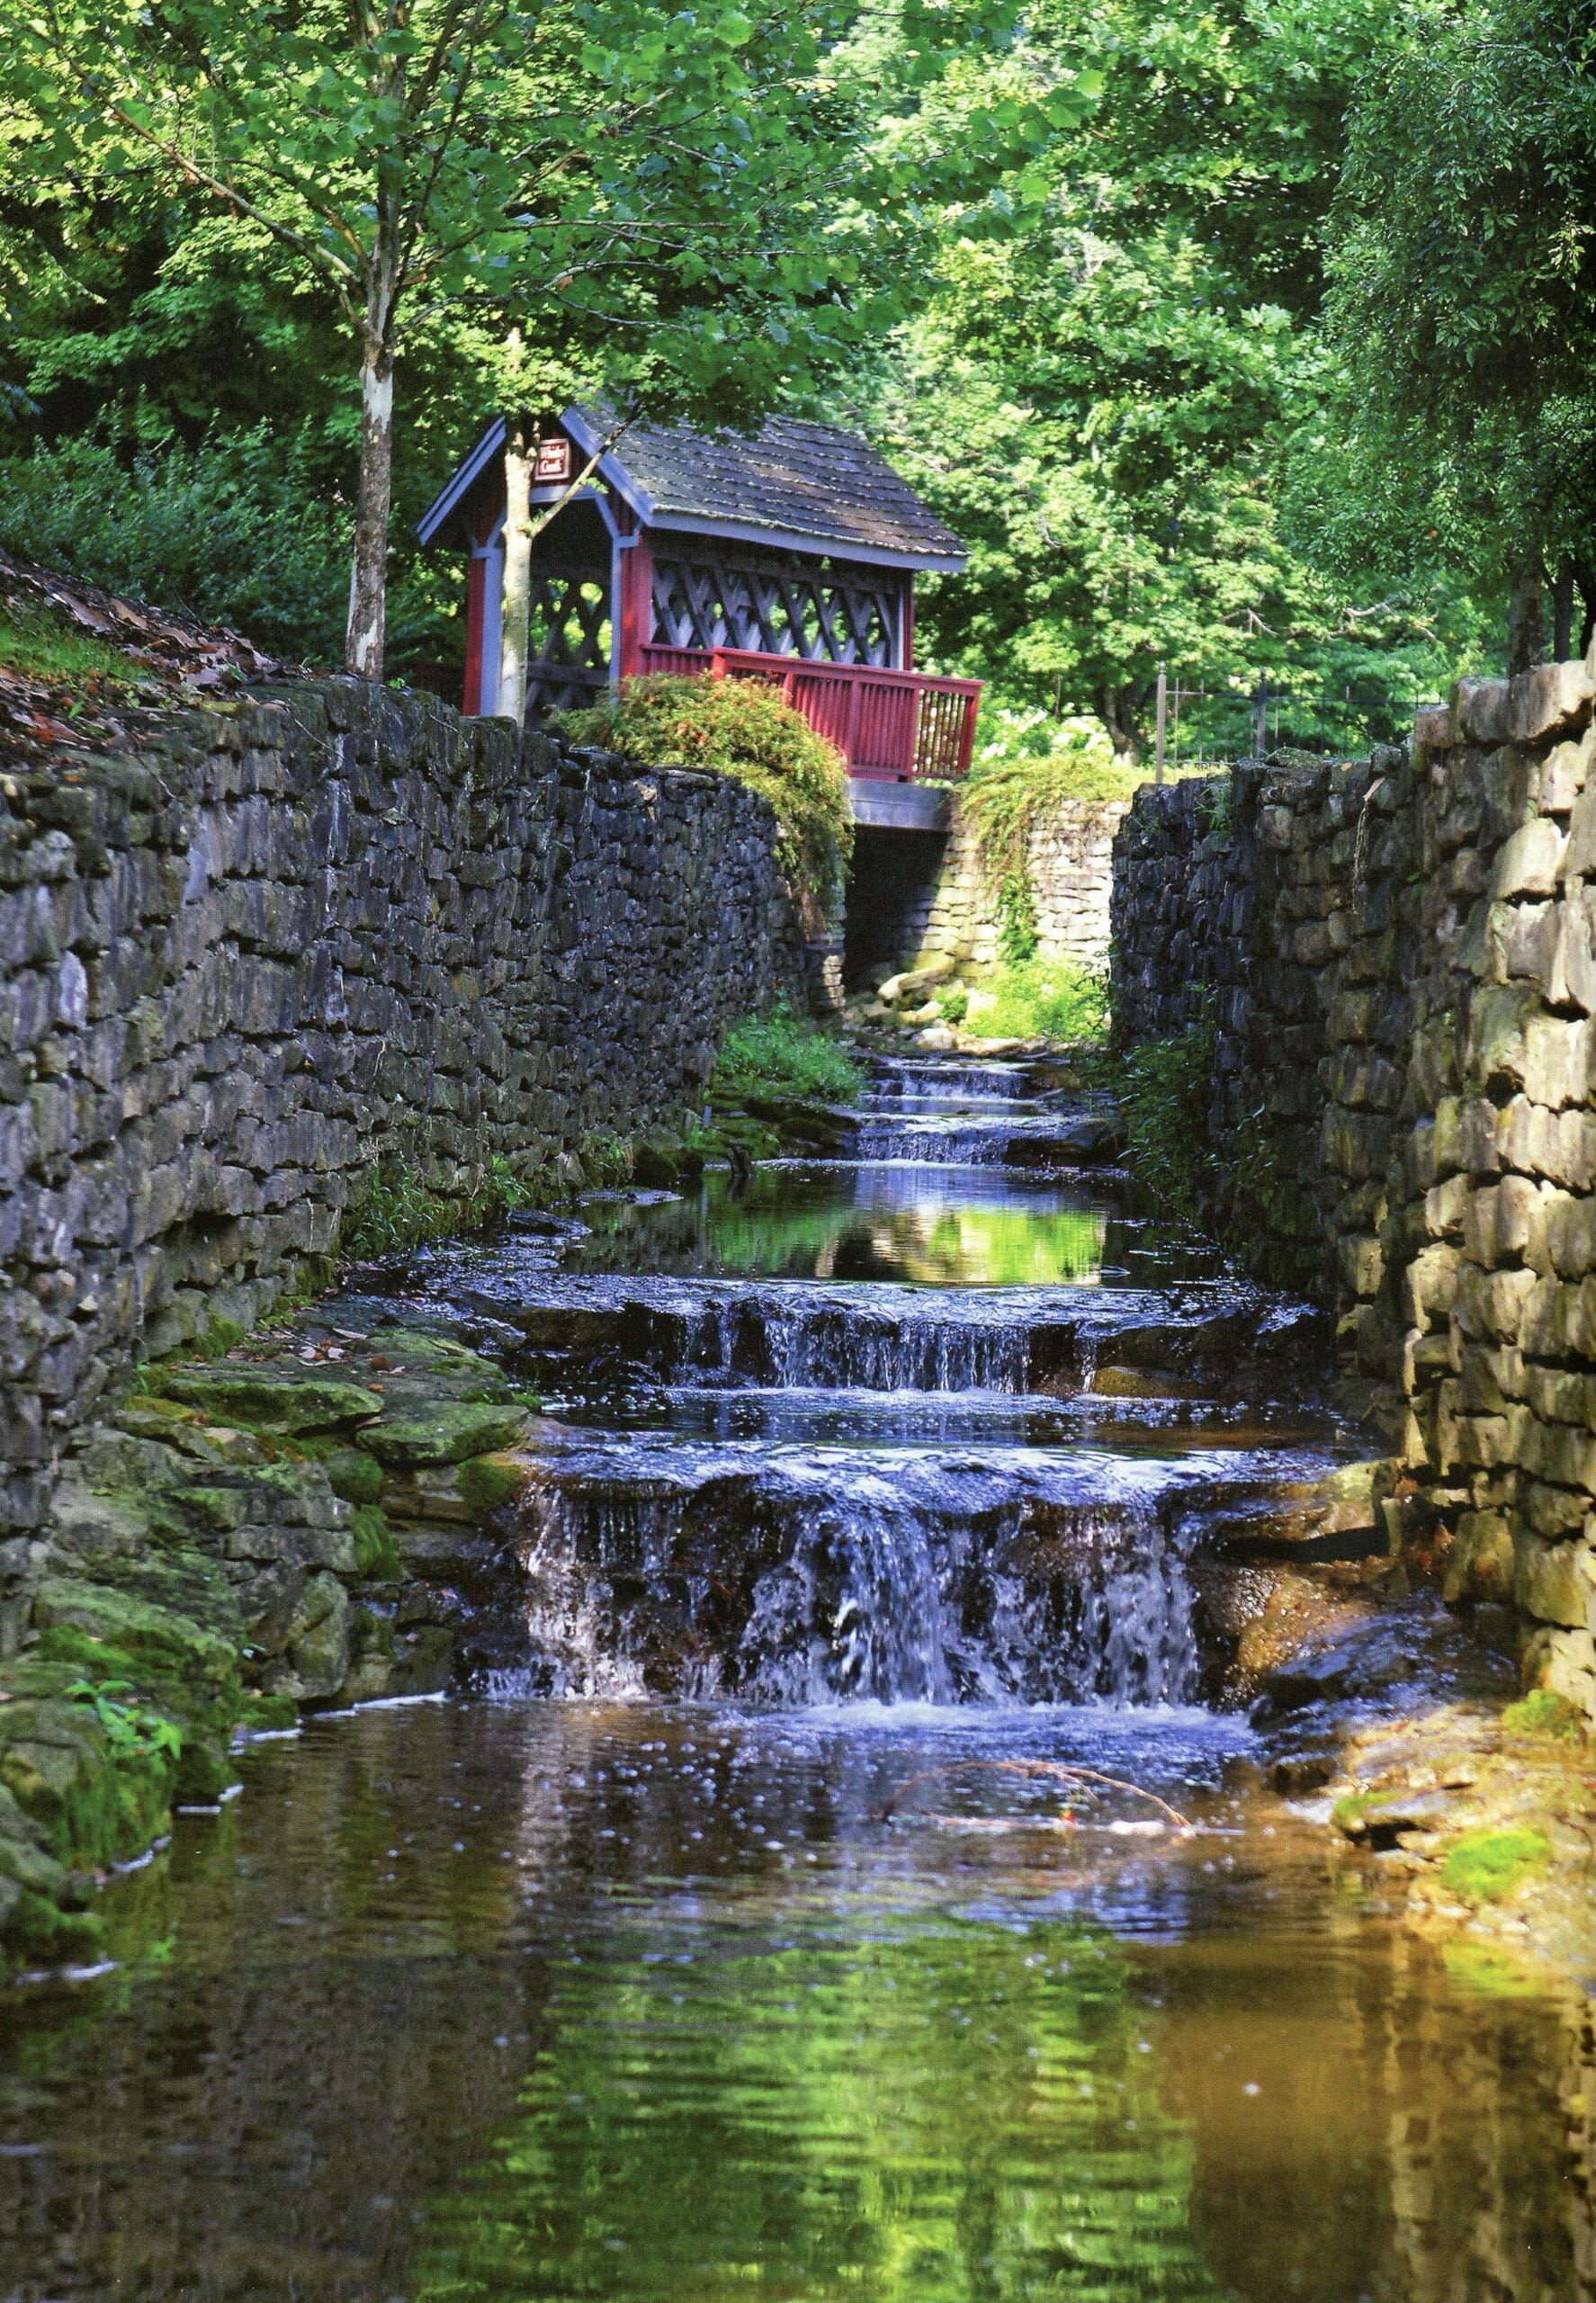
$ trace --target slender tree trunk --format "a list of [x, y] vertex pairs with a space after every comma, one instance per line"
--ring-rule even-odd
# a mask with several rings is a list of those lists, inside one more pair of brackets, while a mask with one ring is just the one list
[[1507, 626], [1507, 667], [1510, 677], [1530, 669], [1544, 660], [1544, 621], [1545, 592], [1544, 573], [1538, 563], [1517, 570], [1512, 580]]
[[382, 677], [385, 649], [386, 562], [391, 504], [393, 363], [385, 345], [367, 336], [363, 356], [360, 466], [345, 667], [349, 675], [375, 680]]
[[1553, 588], [1554, 621], [1553, 660], [1560, 663], [1569, 659], [1572, 650], [1574, 596], [1574, 571], [1572, 560], [1565, 560], [1560, 567]]
[[504, 459], [506, 503], [502, 588], [502, 655], [497, 711], [520, 726], [525, 721], [527, 703], [527, 671], [530, 641], [530, 604], [533, 533], [530, 496], [539, 435], [520, 414], [507, 420]]
[[1576, 560], [1571, 563], [1574, 578], [1582, 601], [1582, 615], [1578, 639], [1578, 652], [1582, 657], [1588, 652], [1596, 632], [1596, 572], [1587, 561]]

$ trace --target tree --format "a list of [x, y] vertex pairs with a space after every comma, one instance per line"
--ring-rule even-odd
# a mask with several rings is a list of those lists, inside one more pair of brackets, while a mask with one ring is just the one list
[[1596, 613], [1596, 401], [1585, 345], [1596, 274], [1596, 10], [1532, 0], [1492, 0], [1492, 4], [1425, 9], [1400, 44], [1360, 83], [1333, 226], [1331, 322], [1349, 373], [1342, 424], [1347, 493], [1365, 533], [1403, 508], [1385, 541], [1403, 550], [1417, 527], [1453, 562], [1493, 581], [1509, 596], [1509, 670], [1521, 669], [1541, 655], [1548, 572], [1556, 600], [1554, 645], [1567, 653], [1575, 581], [1586, 598], [1584, 640]]
[[1438, 601], [1415, 585], [1386, 597], [1313, 563], [1285, 513], [1297, 442], [1322, 418], [1335, 375], [1319, 336], [1321, 246], [1353, 84], [1384, 32], [1385, 0], [1332, 8], [1323, 0], [1226, 0], [1218, 7], [1109, 0], [1089, 8], [1045, 0], [1007, 53], [972, 60], [945, 91], [949, 121], [1095, 61], [1102, 93], [1089, 116], [1018, 175], [1008, 216], [948, 214], [927, 315], [901, 334], [871, 417], [910, 476], [973, 547], [968, 569], [928, 586], [921, 626], [946, 665], [982, 671], [1028, 702], [1095, 712], [1131, 756], [1145, 736], [1160, 659], [1207, 689], [1254, 689], [1260, 673], [1409, 694], [1467, 633], [1467, 614], [1438, 625]]
[[501, 337], [513, 318], [583, 373], [602, 376], [636, 402], [668, 400], [660, 348], [667, 338], [677, 391], [717, 390], [731, 417], [801, 365], [796, 349], [836, 333], [857, 259], [844, 236], [828, 240], [825, 105], [812, 74], [825, 13], [801, 2], [754, 18], [736, 7], [666, 12], [641, 0], [553, 0], [525, 9], [497, 0], [282, 0], [239, 9], [222, 0], [170, 0], [153, 12], [127, 0], [106, 20], [85, 0], [5, 0], [13, 22], [9, 92], [39, 122], [38, 150], [62, 169], [91, 166], [100, 184], [136, 183], [151, 169], [204, 193], [268, 237], [331, 297], [359, 345], [362, 421], [346, 659], [350, 670], [379, 677], [384, 655], [385, 563], [391, 501], [394, 363], [408, 338], [444, 310]]
[[240, 8], [224, 0], [166, 0], [155, 10], [124, 0], [109, 8], [78, 0], [24, 0], [9, 9], [9, 94], [24, 98], [44, 127], [43, 147], [64, 170], [86, 163], [104, 180], [158, 171], [203, 191], [261, 229], [331, 294], [360, 347], [361, 446], [346, 650], [350, 671], [380, 677], [385, 641], [385, 559], [391, 499], [393, 370], [404, 327], [421, 292], [444, 299], [500, 259], [515, 235], [516, 161], [495, 133], [507, 72], [525, 51], [526, 22], [505, 0], [271, 0]]

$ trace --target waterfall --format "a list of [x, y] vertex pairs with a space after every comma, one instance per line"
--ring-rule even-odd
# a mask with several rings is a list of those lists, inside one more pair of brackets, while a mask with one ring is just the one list
[[528, 1507], [523, 1538], [533, 1683], [551, 1693], [623, 1698], [650, 1690], [701, 1698], [729, 1694], [776, 1705], [819, 1705], [848, 1701], [1165, 1703], [1184, 1700], [1195, 1688], [1197, 1661], [1182, 1542], [1155, 1500], [1058, 1501], [1039, 1473], [1029, 1492], [995, 1491], [991, 1474], [908, 1459], [895, 1470], [809, 1456], [776, 1465], [753, 1453], [709, 1449], [670, 1492], [644, 1475], [625, 1493], [609, 1473], [584, 1465], [553, 1479]]

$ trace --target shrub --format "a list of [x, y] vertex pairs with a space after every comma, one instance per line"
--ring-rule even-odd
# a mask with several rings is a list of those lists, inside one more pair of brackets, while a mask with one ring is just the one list
[[[1045, 1038], [1068, 1042], [1098, 1041], [1105, 1035], [1107, 1020], [1107, 989], [1104, 974], [1071, 960], [1044, 961], [1034, 957], [1007, 963], [968, 996], [962, 1018], [972, 1032], [988, 1038]], [[945, 1015], [952, 1002], [944, 1002]]]
[[984, 715], [971, 776], [958, 795], [959, 818], [971, 833], [977, 860], [996, 906], [1000, 954], [1007, 963], [1017, 965], [1034, 958], [1038, 942], [1034, 892], [1029, 874], [1029, 847], [1036, 830], [1056, 820], [1070, 802], [1130, 798], [1141, 777], [1116, 763], [1109, 737], [1096, 719], [1082, 717], [1055, 722], [1041, 713], [999, 709]]
[[[236, 628], [281, 658], [334, 665], [342, 661], [353, 515], [309, 432], [283, 437], [263, 424], [247, 431], [214, 435], [194, 447], [170, 442], [129, 453], [102, 440], [67, 439], [0, 459], [0, 547], [21, 560], [63, 570], [112, 592]], [[452, 657], [457, 647], [446, 579], [429, 563], [405, 564], [406, 536], [398, 534], [389, 600], [390, 656], [393, 668]]]
[[781, 1008], [767, 1017], [751, 1017], [732, 1027], [722, 1043], [711, 1085], [711, 1098], [741, 1103], [750, 1095], [794, 1095], [836, 1102], [854, 1102], [862, 1091], [865, 1075], [850, 1050], [811, 1021]]
[[778, 862], [796, 892], [820, 919], [830, 913], [852, 850], [853, 827], [843, 756], [763, 682], [715, 678], [707, 674], [691, 678], [658, 675], [624, 682], [619, 693], [563, 717], [562, 732], [576, 743], [602, 745], [647, 766], [686, 766], [731, 776], [761, 793], [774, 807], [778, 823]]
[[1209, 1121], [1215, 1068], [1215, 1025], [1210, 1010], [1179, 1034], [1127, 1050], [1115, 1062], [1113, 1084], [1125, 1118], [1130, 1156], [1139, 1177], [1160, 1196], [1187, 1214], [1197, 1214], [1211, 1189], [1214, 1165]]

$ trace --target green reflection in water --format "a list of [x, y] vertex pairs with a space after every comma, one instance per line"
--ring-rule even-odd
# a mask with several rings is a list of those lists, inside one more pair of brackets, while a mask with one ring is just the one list
[[794, 2303], [1022, 2303], [1022, 2298], [1206, 2299], [1219, 2294], [1186, 2233], [1192, 2158], [1186, 2132], [1160, 2111], [1148, 2020], [1127, 2004], [1124, 1965], [1113, 1943], [1060, 1926], [1015, 1929], [920, 1918], [751, 1950], [726, 1939], [662, 1937], [652, 1965], [633, 1949], [565, 1969], [548, 2011], [550, 2030], [523, 2094], [524, 2116], [460, 2190], [433, 2209], [417, 2303], [515, 2297], [524, 2303], [586, 2297], [614, 2303], [722, 2303], [753, 2295]]
[[709, 1273], [731, 1277], [872, 1278], [945, 1286], [1054, 1285], [1094, 1279], [1105, 1260], [1110, 1218], [1102, 1207], [1030, 1196], [1005, 1205], [996, 1195], [960, 1205], [937, 1196], [875, 1196], [853, 1183], [799, 1184], [781, 1174], [757, 1177], [744, 1197], [733, 1196], [718, 1177], [695, 1200], [655, 1207], [588, 1207], [583, 1210], [596, 1234], [567, 1259], [573, 1269]]

